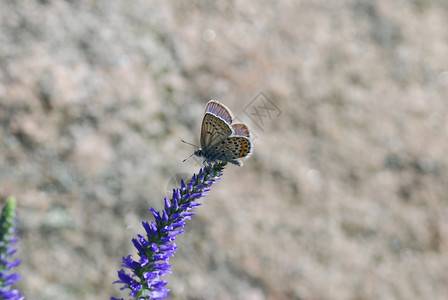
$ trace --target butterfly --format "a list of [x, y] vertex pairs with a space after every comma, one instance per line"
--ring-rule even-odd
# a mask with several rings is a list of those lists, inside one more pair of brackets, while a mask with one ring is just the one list
[[240, 166], [243, 165], [241, 158], [247, 158], [253, 153], [253, 146], [252, 137], [250, 131], [246, 125], [242, 123], [236, 123], [232, 124], [233, 118], [232, 111], [223, 104], [215, 100], [211, 100], [206, 104], [205, 114], [202, 123], [200, 139], [200, 148], [192, 154], [203, 158], [205, 162], [210, 164], [218, 161], [227, 162]]

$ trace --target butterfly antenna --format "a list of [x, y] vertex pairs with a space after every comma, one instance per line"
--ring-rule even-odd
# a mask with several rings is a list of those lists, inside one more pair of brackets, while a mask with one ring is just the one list
[[188, 159], [194, 155], [196, 154], [194, 153], [192, 154], [188, 157], [181, 162], [184, 162]]
[[[187, 142], [183, 140], [181, 140], [182, 142], [192, 146], [198, 149], [199, 149], [199, 147], [191, 143]], [[195, 155], [195, 151], [194, 153], [190, 155], [190, 156], [183, 160], [184, 163], [187, 159], [188, 159], [194, 155]]]
[[191, 143], [187, 142], [183, 140], [181, 140], [182, 142], [190, 145], [198, 149], [199, 149], [199, 147]]

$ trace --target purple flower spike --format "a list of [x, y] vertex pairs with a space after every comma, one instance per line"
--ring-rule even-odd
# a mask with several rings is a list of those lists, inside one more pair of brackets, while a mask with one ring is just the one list
[[[221, 176], [226, 163], [216, 163], [200, 170], [198, 174], [194, 174], [191, 179], [187, 184], [181, 181], [181, 187], [173, 190], [173, 194], [171, 199], [164, 198], [164, 208], [161, 213], [152, 208], [148, 208], [154, 217], [155, 221], [147, 222], [141, 222], [146, 232], [146, 236], [138, 235], [138, 238], [131, 239], [138, 252], [140, 259], [137, 261], [128, 256], [122, 258], [122, 266], [131, 270], [131, 273], [126, 273], [123, 269], [118, 272], [119, 280], [114, 282], [125, 285], [120, 289], [128, 289], [129, 295], [134, 298], [131, 299], [148, 300], [169, 298], [169, 289], [166, 288], [167, 282], [160, 277], [166, 276], [172, 273], [168, 257], [173, 256], [177, 247], [173, 242], [179, 234], [184, 232], [185, 221], [190, 219], [196, 213], [191, 210], [202, 204], [195, 201], [202, 197], [206, 196], [205, 192], [210, 190], [210, 186]], [[112, 297], [112, 300], [120, 299]]]
[[20, 264], [20, 260], [11, 260], [12, 255], [18, 250], [12, 247], [18, 240], [15, 236], [17, 231], [16, 226], [16, 201], [14, 197], [9, 197], [1, 212], [0, 223], [0, 299], [11, 300], [17, 300], [26, 299], [15, 289], [11, 289], [11, 285], [15, 283], [21, 279], [20, 275], [16, 273], [11, 273], [11, 269]]

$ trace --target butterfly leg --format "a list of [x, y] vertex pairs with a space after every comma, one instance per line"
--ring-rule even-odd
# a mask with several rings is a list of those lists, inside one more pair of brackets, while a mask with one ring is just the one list
[[244, 164], [239, 160], [230, 160], [227, 162], [229, 162], [236, 165], [241, 166]]

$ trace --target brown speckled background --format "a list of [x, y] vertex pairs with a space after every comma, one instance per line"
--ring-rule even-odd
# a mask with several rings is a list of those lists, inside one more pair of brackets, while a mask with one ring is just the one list
[[194, 159], [181, 163], [195, 149], [180, 142], [181, 138], [198, 144], [200, 122], [208, 99], [222, 100], [242, 121], [250, 121], [245, 113], [258, 102], [251, 102], [261, 91], [279, 108], [269, 117], [265, 114], [262, 127], [249, 123], [255, 134], [255, 152], [242, 168], [230, 165], [185, 229], [186, 233], [177, 239], [178, 251], [171, 261], [174, 273], [168, 279], [172, 299], [311, 300], [448, 299], [448, 117], [448, 3], [444, 1], [403, 0], [285, 1], [163, 1], [141, 0], [0, 1], [0, 200], [14, 193], [18, 199], [21, 266], [17, 269], [24, 278], [16, 285], [29, 300], [107, 299], [111, 296], [126, 296], [114, 282], [123, 256], [134, 252], [130, 239], [142, 231], [140, 221], [152, 219], [147, 207], [161, 208], [171, 177], [199, 171]]

